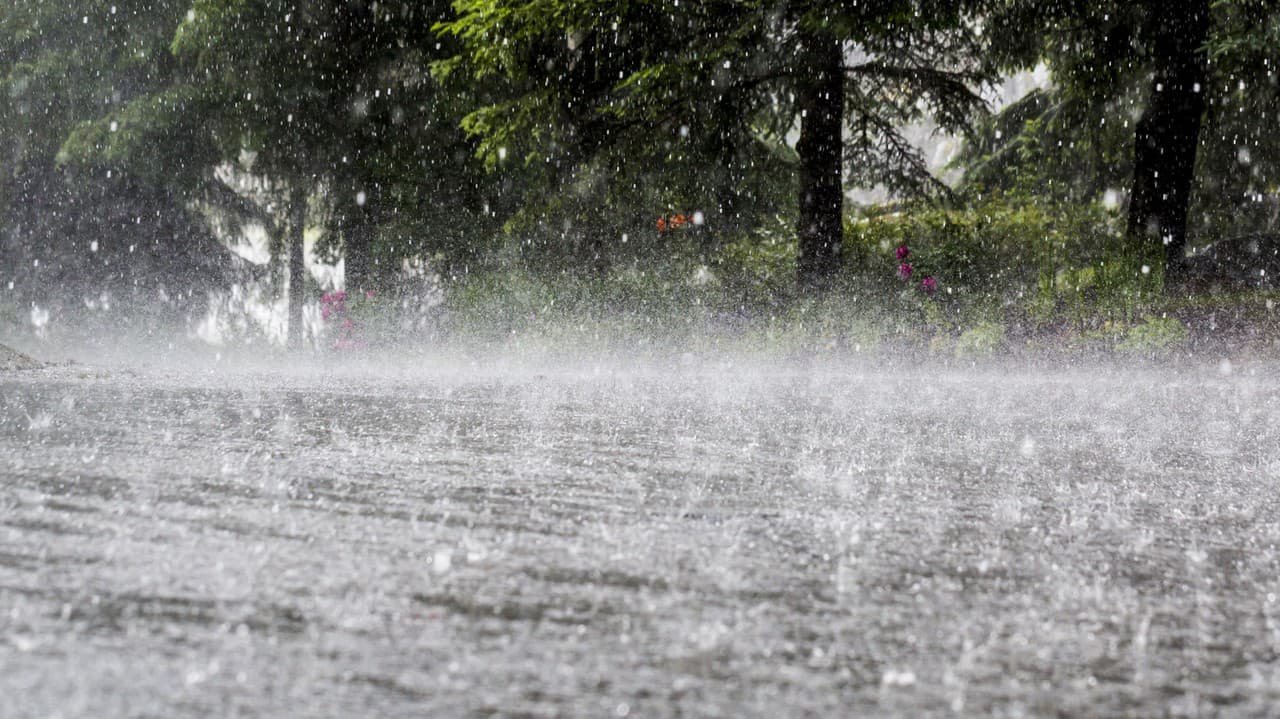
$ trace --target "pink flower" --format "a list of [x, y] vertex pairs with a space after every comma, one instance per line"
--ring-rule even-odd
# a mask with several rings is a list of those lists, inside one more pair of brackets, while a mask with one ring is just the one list
[[343, 329], [350, 329], [354, 327], [354, 322], [350, 319], [344, 319], [341, 325]]
[[900, 261], [906, 260], [910, 254], [910, 251], [908, 247], [904, 245], [899, 245], [896, 250], [896, 259]]
[[322, 318], [327, 320], [330, 316], [331, 312], [330, 308], [326, 303], [321, 309]]
[[904, 280], [908, 280], [911, 276], [913, 272], [913, 267], [908, 263], [903, 263], [899, 265], [897, 274], [900, 279]]
[[371, 291], [366, 291], [365, 294], [366, 299], [371, 299], [375, 298], [376, 294], [375, 292], [370, 290]]
[[931, 276], [926, 276], [922, 279], [921, 288], [926, 294], [933, 294], [937, 288], [937, 280]]
[[338, 291], [332, 294], [335, 302], [341, 302], [345, 301], [345, 291]]

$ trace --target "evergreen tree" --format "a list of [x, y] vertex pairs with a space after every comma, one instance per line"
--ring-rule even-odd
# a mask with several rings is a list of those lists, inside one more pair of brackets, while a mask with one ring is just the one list
[[1010, 188], [1018, 185], [1074, 202], [1093, 201], [1106, 189], [1128, 186], [1128, 250], [1164, 268], [1171, 287], [1176, 286], [1183, 267], [1189, 233], [1197, 230], [1209, 237], [1267, 224], [1259, 211], [1272, 192], [1277, 144], [1265, 130], [1267, 113], [1275, 114], [1277, 50], [1266, 38], [1277, 32], [1277, 15], [1265, 0], [1180, 0], [1175, 4], [1100, 2], [1054, 5], [1031, 2], [1011, 2], [990, 16], [993, 56], [1012, 69], [1047, 62], [1055, 85], [1015, 103], [994, 120], [984, 138], [966, 150], [967, 180], [973, 187]]
[[[348, 289], [381, 290], [401, 257], [417, 254], [456, 257], [474, 250], [467, 245], [486, 230], [486, 204], [495, 192], [472, 157], [474, 149], [460, 129], [458, 107], [467, 93], [443, 86], [426, 72], [427, 64], [446, 50], [429, 28], [448, 10], [440, 4], [304, 0], [197, 0], [172, 35], [171, 49], [178, 69], [163, 87], [92, 123], [82, 124], [66, 153], [87, 163], [111, 161], [130, 166], [144, 164], [153, 147], [177, 145], [189, 153], [183, 185], [195, 196], [244, 222], [257, 222], [271, 230], [276, 261], [288, 279], [289, 345], [299, 345], [305, 278], [302, 250], [304, 226], [323, 222], [328, 247], [345, 256]], [[228, 163], [265, 180], [257, 185], [269, 195], [256, 204], [237, 197], [213, 169]]]
[[[21, 0], [0, 13], [0, 92], [6, 99], [0, 106], [0, 293], [25, 306], [33, 304], [62, 316], [84, 314], [87, 308], [110, 308], [113, 319], [142, 319], [140, 310], [196, 311], [204, 290], [227, 278], [225, 256], [186, 208], [184, 200], [160, 174], [126, 172], [117, 166], [66, 167], [56, 161], [69, 134], [81, 123], [116, 111], [164, 84], [174, 68], [166, 49], [185, 6], [168, 2], [44, 2]], [[180, 172], [182, 155], [157, 146], [152, 154], [155, 164], [168, 163], [172, 172]]]
[[[507, 0], [465, 0], [457, 3], [460, 19], [441, 28], [464, 42], [465, 56], [438, 68], [446, 73], [464, 67], [476, 78], [504, 77], [510, 84], [509, 100], [476, 110], [466, 121], [490, 161], [515, 149], [526, 162], [570, 174], [602, 156], [612, 156], [621, 175], [626, 165], [660, 173], [677, 156], [696, 165], [731, 163], [721, 178], [729, 187], [705, 188], [702, 194], [718, 200], [733, 195], [735, 180], [758, 170], [750, 149], [773, 150], [798, 131], [796, 147], [785, 146], [797, 187], [800, 284], [823, 287], [839, 267], [844, 181], [914, 194], [945, 194], [945, 187], [929, 175], [920, 152], [902, 137], [903, 125], [929, 114], [946, 129], [962, 130], [982, 104], [973, 88], [986, 78], [969, 14], [974, 3], [889, 1], [865, 3], [753, 2], [514, 2]], [[719, 124], [715, 142], [677, 143], [694, 128]], [[735, 211], [722, 202], [712, 216], [723, 217]]]

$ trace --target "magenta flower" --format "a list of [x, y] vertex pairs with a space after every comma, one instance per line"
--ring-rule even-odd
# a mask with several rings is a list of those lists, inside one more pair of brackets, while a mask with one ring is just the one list
[[931, 276], [925, 276], [922, 280], [921, 285], [921, 289], [927, 294], [931, 295], [937, 290], [937, 280]]
[[910, 254], [910, 251], [908, 247], [904, 245], [899, 245], [896, 250], [896, 259], [900, 261], [906, 260]]
[[908, 263], [903, 263], [899, 265], [898, 272], [898, 277], [903, 280], [908, 280], [911, 276], [913, 272], [913, 267]]
[[376, 294], [375, 292], [370, 290], [371, 291], [366, 291], [365, 294], [366, 299], [371, 299], [375, 298]]

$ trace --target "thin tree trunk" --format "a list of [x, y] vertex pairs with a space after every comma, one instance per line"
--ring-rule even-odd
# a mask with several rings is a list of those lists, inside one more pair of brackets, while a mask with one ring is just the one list
[[725, 95], [717, 100], [714, 107], [715, 125], [712, 153], [720, 162], [714, 196], [716, 206], [708, 209], [704, 216], [705, 225], [699, 229], [700, 251], [704, 263], [710, 263], [720, 249], [730, 241], [736, 238], [741, 226], [741, 213], [742, 205], [740, 197], [745, 179], [736, 144], [737, 128], [742, 122], [742, 110]]
[[296, 178], [290, 187], [289, 212], [286, 241], [289, 258], [288, 267], [289, 276], [288, 283], [287, 345], [290, 350], [298, 350], [303, 347], [304, 337], [303, 309], [305, 298], [305, 279], [306, 281], [304, 235], [307, 199], [307, 190], [300, 177]]
[[798, 104], [802, 113], [800, 135], [797, 147], [799, 157], [798, 278], [801, 288], [821, 290], [827, 288], [839, 268], [841, 244], [843, 239], [842, 132], [844, 105], [844, 90], [842, 66], [842, 44], [830, 32], [820, 29], [805, 29], [801, 36], [802, 62], [799, 69]]
[[1126, 233], [1131, 246], [1153, 261], [1163, 261], [1166, 284], [1175, 284], [1181, 277], [1185, 268], [1187, 217], [1199, 135], [1205, 106], [1203, 93], [1206, 71], [1202, 48], [1209, 30], [1209, 0], [1172, 0], [1162, 3], [1148, 2], [1155, 64], [1148, 104], [1135, 130], [1134, 171]]
[[[382, 276], [375, 271], [373, 259], [373, 246], [378, 223], [376, 215], [379, 195], [371, 186], [368, 190], [352, 190], [349, 209], [343, 222], [344, 288], [349, 292], [381, 290]], [[364, 201], [359, 202], [357, 196]]]

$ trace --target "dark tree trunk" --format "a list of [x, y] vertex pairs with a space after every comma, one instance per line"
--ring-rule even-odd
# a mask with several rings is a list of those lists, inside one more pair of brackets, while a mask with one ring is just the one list
[[798, 69], [798, 104], [802, 114], [800, 133], [797, 149], [799, 157], [798, 278], [802, 288], [822, 290], [828, 287], [839, 266], [843, 234], [842, 135], [844, 97], [842, 44], [831, 33], [820, 29], [804, 29], [801, 34], [800, 47], [802, 60]]
[[375, 239], [379, 225], [378, 212], [381, 197], [375, 186], [370, 185], [365, 189], [354, 189], [350, 191], [349, 205], [341, 224], [344, 264], [344, 287], [347, 292], [368, 291], [382, 291], [387, 272], [381, 272], [375, 260]]
[[1202, 48], [1209, 30], [1209, 0], [1171, 0], [1161, 3], [1149, 2], [1149, 40], [1153, 47], [1154, 72], [1147, 106], [1136, 127], [1133, 182], [1131, 190], [1127, 230], [1130, 245], [1154, 261], [1163, 261], [1166, 283], [1176, 283], [1184, 272], [1188, 210], [1199, 135], [1205, 106], [1203, 91], [1206, 73]]
[[745, 175], [738, 153], [737, 144], [743, 122], [743, 111], [726, 93], [716, 101], [713, 111], [715, 119], [715, 134], [712, 140], [711, 155], [719, 159], [720, 165], [717, 172], [714, 198], [715, 206], [705, 213], [705, 227], [698, 228], [701, 254], [704, 263], [710, 263], [721, 247], [736, 238], [741, 227], [742, 194]]
[[286, 241], [288, 256], [288, 275], [287, 345], [290, 350], [297, 350], [303, 348], [304, 332], [303, 308], [305, 300], [305, 279], [306, 281], [304, 235], [307, 199], [307, 189], [299, 177], [291, 184], [289, 203]]

